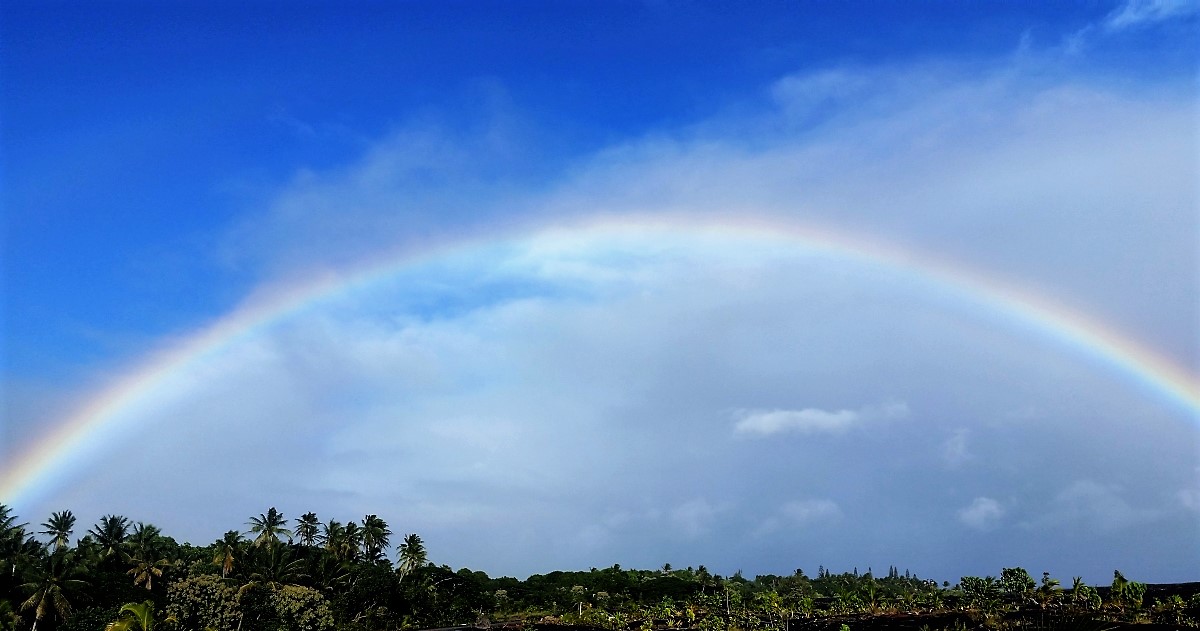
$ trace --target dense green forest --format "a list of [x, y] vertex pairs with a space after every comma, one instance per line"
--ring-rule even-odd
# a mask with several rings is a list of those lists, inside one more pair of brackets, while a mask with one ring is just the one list
[[398, 562], [390, 561], [394, 534], [384, 520], [372, 514], [357, 522], [321, 521], [310, 511], [292, 522], [273, 507], [207, 546], [181, 544], [152, 525], [109, 514], [85, 531], [70, 511], [55, 512], [37, 528], [21, 522], [10, 508], [0, 503], [0, 631], [206, 630], [223, 631], [328, 630], [365, 631], [463, 626], [544, 629], [551, 626], [636, 631], [663, 629], [798, 631], [805, 629], [1078, 628], [1101, 629], [1134, 623], [1200, 627], [1200, 585], [1148, 586], [1115, 573], [1112, 585], [1093, 587], [1074, 577], [1068, 586], [1044, 573], [1038, 582], [1023, 568], [1003, 568], [998, 577], [961, 577], [956, 584], [938, 583], [892, 568], [877, 577], [870, 570], [834, 573], [820, 566], [812, 577], [799, 569], [789, 576], [718, 576], [700, 567], [630, 570], [616, 566], [585, 571], [558, 571], [521, 580], [433, 564], [419, 535], [409, 533], [396, 546]]

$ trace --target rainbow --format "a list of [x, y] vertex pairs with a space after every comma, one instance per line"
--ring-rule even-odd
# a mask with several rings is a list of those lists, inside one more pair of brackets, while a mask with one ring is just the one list
[[120, 419], [133, 411], [168, 380], [204, 358], [252, 336], [297, 313], [343, 293], [364, 288], [439, 257], [464, 254], [502, 244], [565, 245], [577, 241], [636, 236], [687, 237], [717, 240], [735, 238], [762, 240], [835, 258], [867, 263], [904, 272], [941, 291], [957, 295], [1046, 336], [1065, 347], [1099, 363], [1165, 401], [1180, 407], [1192, 420], [1200, 418], [1200, 382], [1195, 375], [1109, 327], [1032, 292], [927, 253], [917, 253], [861, 235], [842, 232], [815, 225], [743, 216], [700, 218], [692, 216], [656, 214], [652, 216], [608, 216], [575, 223], [536, 227], [517, 227], [502, 235], [492, 234], [395, 252], [340, 273], [325, 273], [254, 296], [226, 316], [148, 358], [94, 396], [5, 468], [0, 479], [0, 497], [8, 504], [22, 504], [62, 484], [72, 463], [85, 459], [87, 447], [106, 431], [119, 431]]

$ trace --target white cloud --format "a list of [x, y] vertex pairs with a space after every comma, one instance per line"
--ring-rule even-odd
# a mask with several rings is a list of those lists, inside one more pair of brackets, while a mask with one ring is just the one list
[[843, 432], [864, 422], [906, 418], [909, 412], [906, 403], [890, 403], [883, 406], [865, 407], [855, 411], [845, 409], [834, 411], [829, 411], [812, 408], [797, 410], [743, 410], [735, 413], [736, 422], [734, 427], [735, 433], [765, 436], [790, 432], [806, 434]]
[[990, 530], [996, 527], [1007, 511], [997, 500], [986, 497], [976, 497], [969, 506], [960, 509], [956, 514], [960, 522], [972, 528], [979, 530]]
[[1200, 13], [1200, 4], [1191, 0], [1129, 0], [1107, 16], [1104, 22], [1105, 29], [1111, 31], [1118, 31], [1175, 19], [1190, 17]]
[[1063, 40], [1063, 50], [1070, 55], [1078, 55], [1099, 42], [1099, 38], [1105, 35], [1114, 36], [1130, 31], [1146, 28], [1174, 20], [1181, 20], [1193, 18], [1200, 13], [1200, 4], [1187, 0], [1128, 0], [1108, 14], [1100, 23], [1091, 23], [1065, 36]]

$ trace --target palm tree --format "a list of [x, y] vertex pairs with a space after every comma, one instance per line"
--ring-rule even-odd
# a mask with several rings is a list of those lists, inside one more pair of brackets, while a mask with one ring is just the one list
[[101, 559], [123, 554], [122, 547], [128, 537], [130, 524], [129, 519], [123, 516], [113, 515], [106, 515], [87, 532], [93, 536], [100, 547]]
[[10, 576], [15, 577], [21, 576], [18, 571], [45, 559], [47, 555], [45, 546], [33, 537], [28, 535], [23, 541], [18, 540], [5, 551], [7, 562], [11, 563]]
[[308, 546], [314, 546], [318, 540], [321, 526], [316, 514], [313, 512], [307, 512], [298, 519], [295, 535], [301, 545]]
[[148, 590], [152, 590], [153, 580], [162, 577], [164, 569], [171, 566], [171, 562], [160, 556], [162, 542], [161, 530], [152, 524], [138, 522], [134, 527], [132, 535], [126, 543], [131, 548], [127, 555], [127, 560], [131, 567], [126, 573], [133, 577], [134, 585], [142, 585]]
[[20, 540], [24, 538], [24, 526], [27, 524], [16, 524], [17, 517], [13, 515], [11, 507], [4, 504], [0, 503], [0, 541], [7, 541], [14, 538]]
[[291, 551], [287, 547], [277, 546], [269, 546], [264, 549], [260, 549], [251, 556], [252, 567], [249, 575], [250, 581], [238, 591], [243, 592], [250, 589], [254, 586], [262, 585], [273, 591], [280, 589], [285, 585], [297, 583], [306, 576], [303, 571], [303, 561], [299, 559], [293, 559]]
[[17, 517], [11, 514], [11, 508], [4, 504], [0, 504], [0, 558], [11, 560], [10, 574], [15, 576], [18, 554], [25, 542], [25, 524], [16, 524]]
[[266, 513], [256, 517], [252, 517], [248, 523], [251, 527], [250, 533], [258, 535], [254, 540], [254, 546], [258, 547], [264, 544], [273, 546], [279, 543], [281, 535], [292, 539], [293, 533], [286, 526], [288, 520], [272, 506]]
[[133, 577], [134, 585], [144, 585], [145, 589], [152, 590], [152, 582], [154, 578], [161, 578], [163, 574], [163, 569], [171, 566], [171, 562], [166, 559], [156, 559], [151, 556], [147, 556], [142, 558], [131, 558], [130, 561], [134, 566], [126, 572]]
[[350, 566], [329, 554], [319, 554], [310, 558], [308, 573], [316, 586], [328, 593], [332, 593], [335, 589], [348, 583], [350, 578]]
[[363, 547], [364, 532], [355, 521], [351, 521], [346, 524], [343, 535], [344, 539], [338, 553], [341, 559], [347, 561], [354, 561], [358, 559], [360, 549]]
[[46, 529], [40, 532], [40, 533], [51, 537], [51, 544], [56, 551], [64, 549], [69, 546], [70, 540], [76, 520], [76, 519], [69, 509], [64, 511], [52, 513], [51, 518], [41, 525]]
[[424, 566], [428, 563], [426, 551], [422, 539], [416, 534], [410, 534], [405, 536], [403, 542], [398, 546], [399, 558], [399, 565], [398, 572], [402, 580], [414, 570]]
[[239, 531], [227, 531], [222, 539], [214, 543], [216, 550], [213, 560], [214, 563], [220, 565], [222, 569], [222, 578], [227, 578], [229, 573], [233, 568], [237, 556], [240, 552], [240, 546], [244, 541]]
[[135, 553], [142, 557], [151, 556], [158, 551], [161, 543], [161, 530], [155, 525], [143, 522], [138, 522], [134, 527], [131, 536], [127, 538], [127, 542], [135, 551]]
[[87, 582], [74, 578], [83, 572], [74, 562], [73, 554], [65, 549], [59, 549], [47, 557], [44, 565], [32, 569], [32, 579], [21, 586], [32, 593], [30, 597], [20, 605], [20, 611], [34, 610], [35, 620], [32, 631], [36, 631], [37, 624], [49, 616], [55, 616], [64, 621], [70, 616], [72, 608], [67, 596], [72, 592], [87, 586]]
[[[153, 631], [156, 625], [154, 614], [154, 601], [147, 600], [142, 603], [129, 603], [122, 606], [118, 613], [118, 619], [105, 627], [105, 631]], [[174, 616], [169, 616], [165, 621], [174, 621]]]
[[336, 554], [341, 547], [345, 538], [345, 527], [339, 522], [331, 518], [330, 521], [322, 527], [322, 532], [318, 539], [327, 551]]
[[385, 555], [385, 551], [390, 547], [390, 537], [392, 533], [385, 521], [374, 514], [364, 516], [362, 532], [364, 554], [367, 559], [373, 561], [380, 560]]

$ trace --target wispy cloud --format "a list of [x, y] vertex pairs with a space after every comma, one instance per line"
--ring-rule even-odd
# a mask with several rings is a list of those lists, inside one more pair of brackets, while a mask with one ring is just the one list
[[1200, 14], [1200, 4], [1186, 0], [1128, 0], [1108, 14], [1101, 22], [1088, 24], [1064, 37], [1064, 50], [1069, 54], [1080, 54], [1096, 44], [1098, 40], [1106, 36], [1115, 37], [1127, 32], [1140, 30], [1175, 21], [1193, 19]]
[[685, 502], [673, 508], [670, 515], [671, 522], [677, 532], [688, 538], [696, 538], [708, 533], [718, 515], [725, 510], [723, 507], [715, 506], [704, 498], [696, 498]]
[[1129, 0], [1107, 16], [1103, 23], [1105, 29], [1111, 31], [1119, 31], [1143, 26], [1170, 20], [1193, 17], [1200, 14], [1200, 3], [1189, 0]]
[[842, 510], [837, 503], [829, 499], [790, 500], [780, 508], [780, 513], [794, 524], [805, 524], [820, 521], [835, 521], [842, 517]]
[[947, 466], [951, 468], [958, 468], [975, 457], [968, 448], [968, 438], [971, 430], [964, 428], [958, 428], [943, 442], [942, 449], [942, 457]]
[[967, 506], [958, 510], [957, 515], [960, 522], [974, 529], [984, 531], [994, 529], [1007, 512], [1005, 508], [997, 500], [987, 497], [977, 497]]
[[1152, 522], [1162, 517], [1166, 513], [1160, 508], [1139, 507], [1128, 502], [1123, 487], [1113, 484], [1104, 484], [1088, 479], [1073, 481], [1056, 494], [1043, 514], [1023, 524], [1035, 528], [1053, 528], [1068, 525], [1110, 532], [1123, 530], [1135, 525]]
[[751, 534], [757, 538], [767, 537], [776, 533], [808, 527], [833, 524], [843, 519], [844, 515], [840, 505], [832, 499], [824, 498], [811, 498], [799, 500], [787, 500], [780, 505], [754, 528]]
[[813, 408], [794, 410], [779, 409], [769, 410], [745, 410], [735, 413], [736, 421], [734, 427], [735, 433], [759, 436], [768, 436], [781, 433], [815, 434], [820, 433], [840, 433], [865, 422], [906, 418], [909, 413], [907, 405], [903, 403], [890, 403], [882, 406], [863, 407], [857, 410], [846, 409], [830, 411]]

